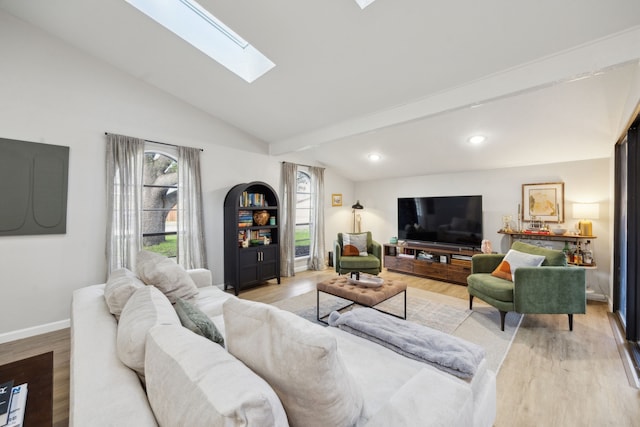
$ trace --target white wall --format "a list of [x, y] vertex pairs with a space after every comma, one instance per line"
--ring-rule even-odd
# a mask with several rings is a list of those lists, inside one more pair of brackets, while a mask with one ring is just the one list
[[201, 159], [208, 262], [216, 283], [223, 283], [223, 201], [227, 191], [235, 184], [256, 180], [265, 181], [279, 190], [280, 160], [268, 156], [266, 144], [150, 86], [140, 82], [60, 42], [0, 11], [0, 58], [0, 137], [70, 147], [67, 230], [64, 235], [0, 237], [0, 298], [3, 302], [3, 320], [0, 324], [0, 342], [17, 336], [8, 332], [45, 325], [42, 329], [54, 329], [69, 318], [72, 290], [92, 284], [102, 283], [106, 280], [105, 248], [106, 203], [105, 186], [105, 131], [182, 145], [204, 148]]
[[[588, 282], [598, 292], [611, 296], [610, 284], [612, 240], [609, 205], [612, 198], [610, 191], [610, 158], [595, 160], [473, 172], [433, 175], [356, 183], [356, 194], [365, 208], [362, 214], [364, 229], [370, 230], [379, 242], [388, 242], [390, 237], [397, 236], [397, 197], [472, 195], [483, 195], [483, 205], [484, 237], [492, 242], [493, 250], [503, 252], [509, 248], [509, 238], [496, 232], [502, 228], [502, 215], [512, 215], [516, 220], [518, 204], [522, 204], [522, 184], [554, 182], [564, 182], [565, 194], [566, 226], [571, 229], [577, 221], [572, 218], [572, 206], [573, 202], [600, 204], [600, 219], [593, 221], [593, 231], [597, 238], [593, 242], [594, 255], [598, 266], [597, 270], [588, 272]], [[553, 245], [558, 248], [564, 244], [559, 242]]]

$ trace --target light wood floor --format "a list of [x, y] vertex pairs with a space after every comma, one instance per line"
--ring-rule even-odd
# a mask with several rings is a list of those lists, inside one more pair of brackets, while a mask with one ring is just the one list
[[[609, 321], [606, 303], [589, 301], [586, 315], [574, 315], [574, 332], [568, 332], [567, 315], [526, 315], [497, 378], [497, 417], [495, 425], [499, 427], [505, 426], [640, 426], [640, 391], [629, 385]], [[54, 427], [68, 425], [69, 373], [69, 329], [0, 345], [0, 365], [48, 351], [54, 351]], [[241, 292], [242, 298], [270, 303], [301, 294], [314, 289], [317, 282], [336, 273], [326, 269], [324, 272], [303, 272], [292, 278], [283, 278], [281, 285], [271, 284]], [[382, 277], [403, 279], [411, 286], [468, 300], [466, 287], [384, 271]]]

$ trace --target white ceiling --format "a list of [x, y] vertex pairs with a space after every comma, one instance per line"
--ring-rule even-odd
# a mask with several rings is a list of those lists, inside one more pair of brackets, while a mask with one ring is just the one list
[[[603, 0], [517, 2], [506, 0], [464, 0], [453, 2], [426, 0], [378, 0], [363, 10], [352, 0], [280, 0], [262, 1], [230, 0], [200, 0], [201, 4], [275, 62], [276, 67], [249, 85], [121, 0], [0, 0], [1, 8], [80, 49], [251, 134], [269, 144], [269, 152], [276, 157], [291, 154], [310, 163], [326, 165], [354, 181], [608, 157], [640, 99], [640, 0]], [[479, 131], [489, 137], [483, 146], [471, 146], [466, 139]], [[384, 157], [376, 164], [369, 164], [365, 156], [375, 150]]]

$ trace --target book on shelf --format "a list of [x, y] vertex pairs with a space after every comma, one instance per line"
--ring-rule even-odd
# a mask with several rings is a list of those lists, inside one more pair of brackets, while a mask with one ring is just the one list
[[249, 227], [253, 226], [253, 216], [251, 212], [251, 211], [244, 210], [240, 210], [239, 212], [238, 210], [238, 224], [239, 228]]
[[0, 426], [5, 426], [7, 422], [9, 414], [9, 408], [11, 396], [13, 385], [13, 380], [0, 383]]
[[27, 383], [12, 387], [11, 398], [9, 408], [9, 412], [6, 427], [22, 427], [26, 408], [28, 388]]
[[250, 193], [245, 191], [241, 194], [240, 199], [240, 207], [267, 207], [268, 205], [264, 194], [258, 193]]

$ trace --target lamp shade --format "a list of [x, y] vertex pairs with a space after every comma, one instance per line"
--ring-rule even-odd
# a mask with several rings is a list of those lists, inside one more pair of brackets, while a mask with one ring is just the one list
[[599, 219], [599, 203], [573, 203], [573, 218], [578, 219]]
[[360, 203], [358, 199], [357, 201], [353, 206], [352, 204], [352, 209], [362, 209], [364, 208]]

